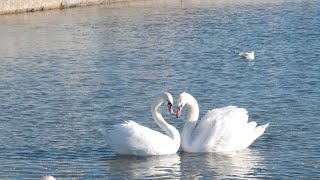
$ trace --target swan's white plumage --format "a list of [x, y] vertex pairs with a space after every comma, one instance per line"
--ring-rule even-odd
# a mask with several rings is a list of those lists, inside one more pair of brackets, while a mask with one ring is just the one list
[[176, 147], [173, 140], [168, 136], [141, 125], [133, 121], [128, 121], [119, 125], [115, 125], [113, 129], [109, 133], [110, 140], [110, 144], [114, 150], [119, 154], [135, 155], [139, 156], [150, 155], [175, 154], [178, 150]]
[[[243, 108], [239, 108], [235, 106], [227, 106], [225, 107], [219, 108], [208, 111], [204, 117], [199, 121], [197, 127], [196, 124], [198, 115], [193, 115], [194, 119], [190, 118], [190, 114], [183, 130], [182, 135], [182, 147], [184, 151], [193, 152], [211, 152], [232, 151], [244, 149], [248, 147], [253, 141], [263, 134], [263, 133], [268, 126], [268, 124], [256, 127], [258, 125], [253, 121], [248, 123], [248, 116], [247, 111]], [[191, 100], [181, 100], [187, 102], [189, 108], [198, 108], [197, 102], [190, 94], [181, 96], [180, 97], [184, 98], [188, 98]], [[198, 110], [193, 112], [199, 112]]]
[[152, 107], [152, 111], [155, 122], [169, 135], [166, 135], [143, 126], [133, 121], [128, 121], [124, 123], [119, 125], [115, 125], [112, 130], [110, 130], [108, 134], [111, 147], [117, 154], [134, 155], [141, 156], [158, 155], [173, 154], [177, 152], [179, 148], [180, 144], [180, 135], [178, 131], [172, 126], [165, 122], [160, 113], [160, 106], [164, 101], [163, 96], [160, 96], [155, 102]]
[[254, 60], [255, 56], [254, 52], [252, 51], [248, 52], [240, 52], [239, 55], [241, 58], [249, 60]]

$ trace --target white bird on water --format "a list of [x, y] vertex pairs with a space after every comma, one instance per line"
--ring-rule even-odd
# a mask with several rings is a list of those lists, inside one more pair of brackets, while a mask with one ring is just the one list
[[40, 180], [56, 180], [56, 178], [52, 176], [45, 176]]
[[175, 154], [178, 150], [180, 146], [180, 134], [178, 130], [174, 127], [165, 121], [161, 113], [161, 105], [165, 102], [171, 115], [173, 112], [172, 106], [173, 102], [173, 98], [171, 94], [167, 92], [164, 92], [157, 97], [154, 101], [151, 108], [152, 114], [154, 120], [157, 124], [165, 133], [164, 134], [141, 125], [133, 121], [127, 121], [124, 123], [119, 125], [115, 125], [108, 133], [110, 144], [112, 148], [117, 154], [143, 156], [160, 155]]
[[254, 60], [255, 56], [253, 51], [249, 51], [251, 52], [240, 52], [239, 55], [242, 59], [253, 60]]
[[188, 106], [188, 117], [181, 133], [181, 147], [183, 151], [190, 152], [228, 152], [241, 150], [246, 148], [252, 144], [256, 139], [262, 135], [270, 123], [259, 126], [254, 121], [248, 122], [248, 113], [246, 109], [233, 106], [228, 106], [211, 110], [207, 112], [207, 114], [199, 120], [199, 106], [195, 98], [191, 94], [184, 92], [179, 95], [176, 116], [178, 119], [180, 116], [184, 106]]

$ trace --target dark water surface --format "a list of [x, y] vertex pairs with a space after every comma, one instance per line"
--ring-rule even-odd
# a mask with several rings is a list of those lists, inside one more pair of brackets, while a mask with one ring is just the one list
[[[126, 3], [115, 5], [90, 7], [12, 15], [0, 16], [0, 179], [39, 179], [45, 175], [53, 175], [58, 179], [155, 179], [159, 178], [186, 179], [226, 179], [320, 179], [320, 173], [320, 111], [320, 2], [315, 0], [305, 1], [248, 1], [217, 3], [201, 1], [143, 1], [139, 3]], [[250, 121], [254, 120], [259, 124], [271, 123], [265, 133], [246, 150], [227, 155], [219, 154], [198, 154], [179, 152], [175, 155], [154, 157], [117, 156], [112, 152], [104, 135], [114, 124], [118, 124], [130, 119], [151, 128], [159, 130], [153, 121], [150, 110], [151, 103], [156, 94], [169, 89], [175, 98], [183, 91], [187, 91], [196, 97], [200, 106], [200, 117], [210, 109], [230, 105], [236, 105], [248, 109]], [[238, 52], [254, 50], [257, 58], [251, 62], [239, 59]], [[163, 113], [168, 121], [181, 130], [186, 114], [179, 121], [173, 116]]]

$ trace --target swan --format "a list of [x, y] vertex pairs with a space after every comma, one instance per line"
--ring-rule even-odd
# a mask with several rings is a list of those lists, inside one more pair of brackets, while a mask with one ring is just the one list
[[199, 115], [199, 107], [197, 101], [191, 94], [184, 92], [179, 95], [176, 114], [176, 117], [179, 118], [183, 108], [186, 104], [188, 108], [188, 118], [183, 128], [181, 135], [181, 146], [184, 151], [189, 152], [226, 152], [235, 151], [247, 148], [253, 141], [263, 134], [269, 123], [256, 127], [258, 125], [253, 121], [248, 123], [248, 117], [246, 109], [233, 106], [228, 106], [208, 111], [206, 115], [197, 123]]
[[151, 108], [152, 114], [154, 120], [161, 129], [165, 131], [166, 135], [141, 125], [133, 121], [129, 120], [124, 123], [119, 125], [115, 125], [112, 130], [110, 130], [108, 134], [110, 142], [111, 147], [117, 154], [142, 156], [161, 155], [173, 154], [177, 152], [179, 148], [180, 144], [180, 135], [177, 129], [165, 121], [161, 114], [161, 105], [166, 102], [170, 112], [172, 115], [173, 111], [172, 105], [173, 103], [173, 99], [171, 94], [167, 92], [159, 95], [154, 101]]
[[251, 52], [240, 52], [239, 55], [242, 59], [253, 60], [254, 60], [255, 56], [253, 51], [249, 51]]

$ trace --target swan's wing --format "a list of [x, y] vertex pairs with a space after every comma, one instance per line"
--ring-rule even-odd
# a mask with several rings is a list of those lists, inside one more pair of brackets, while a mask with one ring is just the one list
[[[236, 106], [225, 106], [227, 107], [218, 108], [210, 110], [200, 120], [198, 125], [195, 129], [193, 133], [193, 147], [198, 147], [204, 149], [211, 148], [211, 144], [216, 145], [220, 144], [219, 141], [226, 138], [221, 136], [225, 135], [223, 134], [228, 134], [237, 124], [247, 122], [248, 117], [246, 109], [239, 108]], [[233, 122], [235, 118], [238, 121]]]
[[161, 133], [140, 125], [133, 121], [128, 121], [119, 125], [115, 125], [112, 130], [108, 132], [111, 148], [119, 154], [136, 155], [153, 155], [168, 154], [172, 154], [170, 147], [173, 142], [171, 138]]
[[245, 148], [250, 145], [253, 141], [261, 135], [267, 126], [262, 127], [256, 127], [256, 123], [252, 122], [248, 123], [248, 114], [245, 108], [239, 108], [235, 106], [228, 106], [221, 108], [215, 109], [208, 111], [206, 115], [201, 119], [197, 127], [195, 128], [193, 136], [193, 147], [197, 147], [202, 151], [221, 151], [236, 150]]

